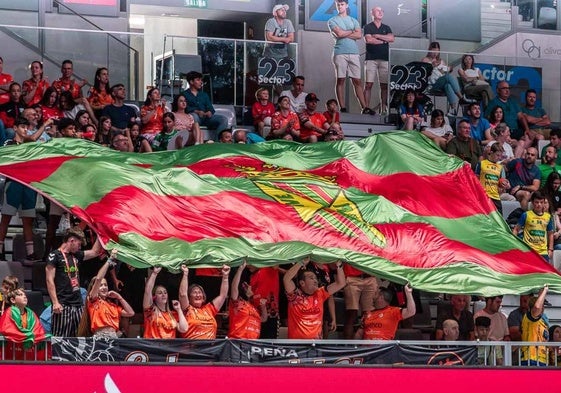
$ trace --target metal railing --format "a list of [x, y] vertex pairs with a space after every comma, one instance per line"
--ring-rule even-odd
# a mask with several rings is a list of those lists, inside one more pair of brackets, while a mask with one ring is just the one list
[[[445, 363], [449, 365], [483, 366], [488, 367], [502, 366], [507, 367], [531, 367], [538, 366], [556, 368], [561, 367], [561, 343], [545, 342], [473, 341], [412, 341], [396, 340], [392, 341], [338, 340], [243, 340], [237, 344], [250, 345], [252, 354], [247, 353], [248, 359], [243, 351], [235, 353], [230, 351], [229, 360], [221, 360], [225, 363], [246, 363], [257, 354], [264, 364], [269, 360], [262, 356], [267, 353], [271, 356], [302, 352], [303, 348], [311, 349], [318, 359], [309, 358], [307, 359], [286, 357], [286, 364], [299, 364], [306, 361], [317, 365], [328, 363], [321, 355], [323, 349], [327, 349], [330, 356], [350, 359], [347, 364], [360, 365], [369, 363], [362, 361], [350, 362], [353, 353], [362, 349], [369, 351], [377, 348], [394, 346], [420, 352], [425, 351], [428, 357], [447, 355]], [[50, 341], [37, 344], [27, 349], [23, 348], [22, 344], [13, 343], [0, 336], [1, 361], [24, 361], [28, 362], [81, 360], [87, 350], [88, 342], [83, 340], [90, 340], [99, 353], [103, 353], [108, 356], [88, 356], [88, 359], [97, 359], [86, 363], [123, 361], [111, 356], [111, 351], [120, 345], [138, 349], [133, 343], [141, 343], [148, 346], [143, 351], [150, 347], [154, 340], [132, 339], [124, 339], [106, 340], [54, 338], [52, 346]], [[188, 348], [188, 343], [196, 344], [198, 349], [193, 359], [186, 359], [190, 362], [205, 362], [204, 358], [199, 358], [205, 346], [214, 348], [213, 340], [195, 340], [178, 339], [174, 340], [164, 340], [166, 344], [153, 346], [160, 353], [160, 357], [165, 358], [165, 345], [170, 355], [177, 355]], [[477, 350], [476, 360], [465, 364], [460, 356], [456, 356], [464, 349]], [[411, 357], [407, 354], [402, 358], [386, 363], [376, 360], [377, 365], [414, 364], [419, 365], [418, 361], [409, 364]], [[54, 356], [56, 345], [62, 346], [60, 353], [64, 353], [64, 358]], [[226, 339], [219, 339], [214, 341], [218, 345], [231, 342]], [[128, 354], [128, 361], [138, 355], [137, 350], [134, 355]], [[79, 345], [70, 340], [82, 340]], [[426, 365], [444, 365], [430, 362]], [[123, 349], [116, 351], [123, 353]]]

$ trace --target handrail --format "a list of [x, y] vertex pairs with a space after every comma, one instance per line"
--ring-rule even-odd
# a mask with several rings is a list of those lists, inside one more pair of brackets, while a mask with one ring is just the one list
[[112, 34], [106, 31], [102, 28], [80, 14], [76, 12], [72, 9], [66, 5], [62, 3], [57, 0], [53, 0], [53, 2], [60, 6], [68, 10], [73, 14], [99, 30], [104, 32], [108, 35], [113, 38], [118, 42], [122, 44], [133, 51], [133, 52], [138, 53], [138, 51], [123, 41], [116, 37]]

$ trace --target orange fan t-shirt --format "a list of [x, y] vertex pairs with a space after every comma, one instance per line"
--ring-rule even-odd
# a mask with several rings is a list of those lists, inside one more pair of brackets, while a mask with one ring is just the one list
[[22, 93], [29, 94], [35, 88], [35, 93], [27, 105], [29, 107], [30, 107], [41, 102], [41, 100], [46, 89], [50, 86], [48, 82], [43, 79], [36, 83], [32, 78], [23, 82], [22, 87]]
[[179, 335], [183, 338], [196, 339], [216, 339], [217, 331], [217, 323], [215, 317], [218, 312], [213, 303], [211, 302], [199, 308], [191, 306], [189, 306], [185, 312], [185, 317], [188, 324], [188, 329], [186, 333]]
[[92, 86], [88, 94], [87, 100], [91, 105], [96, 107], [109, 105], [114, 103], [112, 96], [104, 90], [100, 91], [97, 90]]
[[91, 331], [94, 332], [101, 328], [110, 327], [116, 331], [119, 330], [119, 325], [121, 313], [123, 309], [122, 307], [116, 304], [97, 297], [94, 299], [90, 299], [87, 303], [87, 309], [90, 319]]
[[151, 106], [144, 105], [141, 109], [141, 118], [147, 115], [147, 113], [156, 109], [156, 113], [148, 120], [148, 122], [142, 124], [142, 134], [156, 134], [163, 130], [163, 116], [166, 111], [166, 109], [161, 106], [158, 106], [155, 108]]
[[169, 312], [163, 312], [157, 309], [155, 305], [144, 310], [144, 338], [167, 339], [176, 338], [177, 320], [178, 319], [177, 312], [173, 311]]
[[287, 293], [288, 303], [288, 339], [321, 339], [323, 318], [324, 302], [330, 295], [323, 286], [311, 295], [307, 295], [297, 289], [291, 293]]
[[64, 91], [70, 91], [73, 99], [77, 99], [77, 98], [81, 97], [81, 86], [72, 79], [67, 80], [57, 79], [52, 83], [52, 87], [56, 89], [59, 95]]
[[364, 313], [361, 324], [361, 328], [363, 329], [363, 339], [368, 340], [393, 340], [399, 323], [402, 319], [402, 310], [398, 307], [388, 306], [384, 308], [372, 310]]
[[228, 338], [243, 339], [258, 339], [260, 335], [261, 323], [261, 317], [259, 311], [250, 303], [242, 299], [231, 300], [229, 304], [229, 323]]

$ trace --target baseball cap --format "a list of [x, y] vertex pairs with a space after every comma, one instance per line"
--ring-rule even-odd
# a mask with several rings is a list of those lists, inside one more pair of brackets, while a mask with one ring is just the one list
[[275, 16], [277, 11], [284, 8], [286, 12], [287, 11], [289, 10], [289, 5], [285, 4], [284, 5], [280, 4], [279, 5], [275, 5], [273, 8], [272, 14]]
[[310, 93], [305, 97], [305, 101], [320, 101], [315, 93]]

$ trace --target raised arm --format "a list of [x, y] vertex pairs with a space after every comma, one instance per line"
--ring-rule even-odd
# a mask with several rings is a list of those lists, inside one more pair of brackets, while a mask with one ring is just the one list
[[232, 285], [230, 291], [230, 296], [233, 301], [237, 300], [239, 296], [239, 285], [241, 278], [241, 276], [246, 266], [246, 261], [244, 260], [238, 269], [235, 274], [231, 285]]
[[221, 270], [222, 275], [222, 279], [219, 296], [215, 297], [212, 302], [216, 309], [219, 310], [221, 309], [228, 295], [229, 283], [229, 277], [230, 267], [224, 264]]
[[346, 281], [345, 275], [343, 269], [343, 265], [341, 261], [336, 262], [337, 270], [336, 277], [335, 282], [334, 282], [329, 285], [328, 285], [326, 289], [329, 294], [332, 295], [345, 287]]
[[176, 300], [172, 300], [172, 306], [177, 313], [178, 317], [178, 322], [177, 331], [181, 333], [186, 333], [188, 329], [188, 323], [183, 312], [182, 311], [180, 302]]
[[153, 303], [152, 297], [153, 297], [152, 291], [154, 287], [156, 278], [158, 274], [162, 268], [160, 267], [154, 267], [151, 272], [145, 284], [145, 287], [143, 299], [143, 309], [147, 309], [151, 307]]
[[180, 305], [182, 310], [186, 310], [189, 306], [188, 291], [188, 274], [189, 270], [187, 266], [183, 264], [181, 266], [182, 273], [183, 273], [179, 288], [179, 299]]
[[114, 266], [116, 261], [115, 260], [118, 251], [114, 248], [111, 252], [111, 255], [100, 268], [97, 274], [94, 278], [94, 281], [91, 289], [87, 296], [91, 299], [98, 298], [99, 288], [101, 284], [101, 280], [105, 277], [110, 266]]
[[406, 308], [402, 309], [402, 318], [405, 319], [409, 318], [415, 315], [416, 313], [416, 307], [414, 299], [412, 293], [413, 290], [409, 283], [408, 284], [404, 286], [405, 295], [406, 295], [407, 304]]
[[134, 311], [128, 302], [118, 293], [114, 291], [109, 291], [107, 295], [108, 298], [116, 299], [119, 302], [123, 309], [121, 312], [121, 317], [129, 318], [134, 316], [135, 312]]
[[536, 319], [540, 318], [544, 311], [544, 306], [545, 300], [548, 290], [548, 285], [546, 284], [540, 291], [535, 303], [531, 310], [531, 314], [534, 319]]
[[306, 257], [305, 259], [298, 263], [296, 263], [284, 274], [283, 279], [283, 283], [286, 293], [291, 293], [296, 290], [296, 286], [294, 283], [293, 278], [297, 275], [300, 268], [305, 267], [310, 261], [310, 257]]
[[89, 250], [84, 251], [84, 260], [87, 260], [92, 259], [99, 256], [102, 251], [102, 247], [98, 236], [91, 249]]

